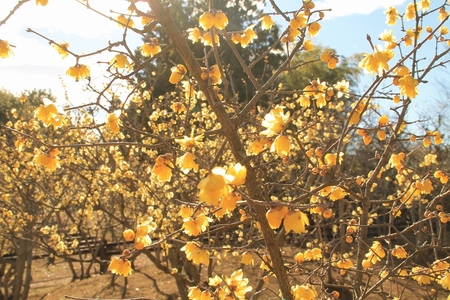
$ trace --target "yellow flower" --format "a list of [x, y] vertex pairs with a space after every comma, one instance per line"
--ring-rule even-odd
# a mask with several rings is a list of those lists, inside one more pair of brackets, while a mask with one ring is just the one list
[[110, 129], [113, 133], [116, 133], [120, 132], [120, 127], [118, 126], [122, 123], [116, 113], [110, 113], [107, 118], [106, 127]]
[[294, 29], [302, 28], [306, 27], [307, 23], [307, 17], [303, 14], [299, 14], [293, 18], [290, 22], [290, 27]]
[[266, 213], [266, 217], [268, 221], [270, 228], [275, 229], [279, 228], [281, 225], [281, 223], [287, 212], [287, 207], [283, 206], [279, 206], [277, 207], [273, 207], [269, 209]]
[[109, 265], [109, 268], [113, 274], [121, 275], [122, 276], [127, 277], [127, 276], [132, 274], [132, 270], [130, 260], [119, 257], [113, 257]]
[[392, 28], [390, 31], [386, 30], [382, 33], [380, 35], [380, 40], [385, 41], [386, 47], [387, 49], [391, 49], [395, 48], [396, 44], [396, 39], [394, 35], [393, 37], [393, 33]]
[[199, 28], [195, 27], [196, 28], [191, 28], [187, 29], [188, 35], [188, 39], [191, 40], [192, 43], [197, 43], [199, 40], [202, 34]]
[[306, 52], [314, 50], [315, 47], [314, 46], [313, 42], [310, 40], [305, 40], [303, 46], [303, 50], [308, 51]]
[[254, 265], [254, 259], [251, 251], [247, 251], [242, 254], [241, 263], [245, 265]]
[[171, 161], [172, 156], [169, 154], [164, 154], [166, 155], [162, 155], [158, 156], [152, 169], [152, 173], [156, 176], [159, 181], [164, 182], [170, 181], [172, 174], [172, 169], [173, 165]]
[[201, 233], [205, 231], [209, 225], [209, 224], [212, 220], [204, 215], [204, 213], [201, 213], [196, 216], [183, 219], [183, 223], [182, 228], [183, 228], [185, 233], [192, 236], [197, 236]]
[[385, 257], [385, 252], [380, 242], [376, 241], [374, 241], [368, 253], [365, 254], [365, 257], [366, 255], [368, 261], [373, 265], [375, 264], [383, 258]]
[[418, 85], [418, 81], [409, 74], [408, 75], [401, 77], [397, 80], [400, 86], [400, 95], [404, 95], [411, 99], [415, 98], [418, 94], [418, 90], [417, 85]]
[[284, 219], [284, 226], [286, 233], [289, 233], [291, 230], [296, 233], [306, 233], [305, 225], [309, 225], [310, 224], [307, 215], [300, 211], [301, 210], [290, 210], [286, 215]]
[[375, 46], [375, 52], [371, 54], [364, 53], [364, 59], [360, 62], [359, 67], [367, 70], [372, 75], [376, 74], [381, 75], [383, 70], [389, 70], [388, 61], [392, 59], [394, 55], [394, 53], [392, 50], [388, 49], [383, 50], [381, 46]]
[[305, 251], [304, 256], [305, 259], [309, 261], [314, 260], [320, 260], [322, 257], [322, 250], [319, 248], [312, 248], [314, 249], [309, 249]]
[[321, 26], [318, 22], [314, 22], [308, 25], [308, 32], [309, 36], [313, 37], [317, 35], [321, 27]]
[[271, 146], [270, 152], [276, 152], [278, 156], [283, 157], [288, 156], [290, 149], [291, 144], [290, 141], [289, 137], [288, 137], [284, 135], [280, 135], [275, 138]]
[[81, 79], [83, 79], [90, 76], [90, 69], [86, 65], [80, 64], [76, 64], [76, 65], [69, 68], [66, 72], [67, 75], [72, 77], [75, 78], [76, 81], [79, 81]]
[[426, 11], [430, 9], [430, 0], [421, 0], [419, 3], [420, 6], [422, 11]]
[[132, 229], [128, 229], [124, 231], [123, 232], [123, 236], [126, 241], [133, 241], [135, 238], [135, 233]]
[[235, 186], [244, 185], [247, 172], [247, 168], [239, 163], [236, 164], [230, 166], [227, 171], [227, 174], [231, 175], [234, 178], [228, 183], [231, 185], [237, 185]]
[[6, 58], [13, 54], [13, 53], [9, 44], [7, 41], [3, 40], [0, 39], [0, 57], [2, 58]]
[[436, 131], [434, 131], [433, 134], [434, 139], [434, 143], [437, 145], [441, 144], [443, 140], [441, 135], [440, 132]]
[[55, 171], [59, 166], [60, 168], [59, 162], [59, 158], [56, 156], [60, 153], [58, 149], [52, 149], [45, 153], [41, 152], [35, 156], [35, 161], [38, 166], [43, 166], [53, 171]]
[[208, 30], [213, 27], [215, 27], [220, 30], [225, 28], [226, 27], [228, 23], [228, 19], [227, 17], [222, 11], [218, 10], [211, 10], [213, 11], [208, 11], [203, 13], [200, 17], [199, 20], [199, 24], [204, 30]]
[[430, 284], [433, 279], [433, 278], [427, 275], [428, 273], [429, 275], [429, 269], [425, 268], [418, 266], [420, 267], [413, 267], [411, 271], [412, 278], [417, 281], [420, 286], [423, 284], [427, 284], [426, 285]]
[[338, 59], [334, 52], [326, 50], [327, 51], [324, 51], [320, 58], [321, 60], [322, 61], [327, 63], [328, 68], [333, 69], [335, 68], [339, 60]]
[[200, 181], [197, 187], [200, 191], [199, 196], [200, 201], [204, 202], [208, 205], [217, 206], [219, 202], [219, 200], [223, 198], [228, 195], [229, 191], [228, 185], [226, 184], [225, 177], [226, 171], [219, 167], [215, 167], [207, 176]]
[[176, 83], [180, 82], [183, 77], [187, 72], [187, 70], [184, 65], [178, 64], [178, 65], [171, 68], [171, 75], [169, 79], [169, 82], [173, 84], [178, 84]]
[[438, 282], [438, 283], [442, 285], [442, 287], [448, 290], [450, 290], [450, 272], [448, 271], [446, 271], [441, 277]]
[[[233, 272], [230, 277], [225, 276], [225, 280], [226, 286], [224, 286], [225, 293], [230, 294], [231, 294], [230, 288], [232, 290], [234, 295], [237, 299], [242, 300], [246, 299], [245, 295], [246, 293], [251, 291], [252, 287], [251, 286], [247, 286], [249, 282], [249, 278], [243, 278], [243, 273], [242, 269], [240, 269]], [[228, 298], [220, 297], [220, 299], [231, 299], [233, 298]]]
[[221, 84], [222, 82], [221, 77], [221, 73], [219, 68], [217, 64], [215, 65], [214, 65], [209, 68], [209, 72], [205, 69], [207, 68], [202, 68], [202, 72], [201, 76], [203, 80], [207, 80], [209, 79], [211, 84]]
[[51, 104], [44, 106], [46, 105], [40, 105], [34, 112], [34, 117], [41, 121], [42, 121], [45, 126], [49, 126], [53, 124], [54, 120], [58, 115], [58, 111], [55, 105], [51, 103]]
[[190, 152], [186, 152], [183, 156], [179, 157], [178, 157], [176, 162], [179, 167], [183, 173], [187, 174], [192, 168], [194, 171], [198, 171], [198, 169], [199, 165], [195, 162], [196, 157], [195, 154], [194, 154]]
[[402, 258], [407, 258], [408, 254], [404, 248], [402, 246], [396, 245], [394, 249], [391, 250], [392, 255], [399, 259]]
[[338, 268], [345, 269], [349, 269], [353, 267], [354, 266], [353, 262], [349, 259], [347, 259], [343, 258], [339, 260], [336, 264]]
[[36, 5], [46, 6], [48, 4], [48, 0], [36, 0]]
[[202, 40], [204, 45], [207, 46], [213, 46], [215, 43], [218, 47], [220, 45], [219, 41], [219, 37], [218, 35], [214, 33], [214, 31], [213, 30], [214, 44], [211, 35], [211, 33], [209, 32], [204, 33], [201, 37], [201, 41]]
[[132, 66], [128, 60], [127, 56], [121, 53], [120, 53], [116, 55], [110, 60], [110, 65], [114, 66], [114, 67], [122, 69], [129, 68]]
[[291, 288], [291, 292], [294, 296], [294, 300], [311, 300], [315, 299], [319, 296], [318, 295], [314, 288], [308, 284], [309, 285], [296, 285], [292, 287]]
[[63, 59], [67, 57], [69, 53], [68, 51], [69, 45], [69, 43], [63, 41], [57, 44], [53, 44], [52, 47], [61, 55]]
[[400, 17], [397, 10], [394, 6], [390, 6], [384, 13], [386, 14], [386, 24], [390, 25], [391, 26], [395, 26], [396, 24], [396, 20]]
[[333, 85], [333, 86], [337, 91], [338, 89], [337, 96], [339, 98], [340, 98], [344, 96], [345, 98], [349, 98], [349, 83], [347, 80], [343, 79], [342, 80]]
[[122, 27], [128, 27], [132, 28], [135, 27], [134, 21], [130, 18], [126, 17], [126, 16], [122, 14], [117, 17], [117, 21], [119, 22], [119, 26]]
[[273, 109], [266, 115], [265, 115], [264, 119], [261, 123], [262, 126], [268, 128], [260, 133], [260, 135], [263, 135], [268, 137], [272, 137], [274, 136], [283, 130], [285, 123], [289, 120], [290, 114], [290, 112], [285, 113], [283, 112], [284, 106], [280, 106], [278, 105]]
[[198, 265], [203, 264], [207, 266], [209, 265], [209, 251], [206, 250], [199, 247], [197, 243], [193, 242], [187, 242], [185, 246], [183, 246], [180, 250], [185, 252], [186, 254], [187, 259], [193, 261], [194, 264]]
[[203, 138], [203, 134], [202, 134], [195, 136], [194, 137], [195, 130], [196, 129], [192, 128], [190, 137], [184, 135], [182, 139], [176, 139], [175, 141], [181, 145], [183, 149], [188, 149], [202, 145], [201, 144], [201, 142]]
[[414, 3], [409, 3], [406, 9], [405, 16], [405, 20], [407, 21], [412, 20], [416, 17], [415, 16], [416, 7]]
[[270, 16], [268, 15], [266, 15], [259, 19], [261, 21], [261, 25], [262, 29], [269, 30], [271, 29], [274, 24], [274, 22]]
[[145, 43], [138, 49], [140, 50], [142, 55], [146, 57], [150, 57], [155, 55], [161, 51], [161, 47], [158, 44], [158, 40], [155, 38], [153, 38], [151, 43]]

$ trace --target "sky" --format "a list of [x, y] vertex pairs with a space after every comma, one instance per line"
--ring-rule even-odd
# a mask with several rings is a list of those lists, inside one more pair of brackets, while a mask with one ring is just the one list
[[[52, 0], [44, 7], [35, 5], [35, 0], [31, 0], [23, 5], [0, 29], [0, 38], [15, 46], [13, 49], [14, 55], [6, 59], [0, 59], [0, 87], [17, 94], [25, 90], [38, 89], [50, 89], [59, 101], [63, 101], [65, 89], [71, 102], [79, 104], [90, 102], [93, 96], [83, 91], [83, 82], [76, 82], [65, 74], [66, 70], [75, 64], [75, 59], [70, 56], [63, 60], [59, 54], [49, 46], [48, 42], [35, 34], [25, 31], [30, 28], [58, 42], [65, 41], [70, 44], [69, 49], [77, 53], [88, 53], [122, 38], [123, 29], [106, 18], [99, 16], [73, 0]], [[317, 8], [331, 8], [331, 12], [326, 12], [319, 35], [313, 39], [314, 43], [335, 49], [338, 55], [349, 56], [355, 53], [372, 52], [366, 37], [368, 33], [374, 42], [378, 45], [378, 36], [387, 26], [384, 12], [388, 6], [395, 5], [401, 13], [405, 10], [407, 0], [380, 0], [376, 1], [362, 0], [324, 0], [315, 2]], [[90, 5], [107, 15], [117, 16], [117, 12], [126, 12], [128, 5], [124, 0], [89, 0]], [[90, 66], [93, 81], [102, 81], [102, 68], [115, 54], [107, 52], [93, 58], [83, 60], [82, 63]], [[19, 0], [0, 0], [0, 19], [1, 21]], [[297, 10], [301, 0], [277, 1], [281, 11]], [[130, 45], [134, 50], [142, 44], [141, 38], [130, 32], [127, 39]], [[427, 91], [428, 97], [437, 97], [436, 87], [429, 85], [418, 89]], [[282, 28], [288, 24], [281, 23]]]

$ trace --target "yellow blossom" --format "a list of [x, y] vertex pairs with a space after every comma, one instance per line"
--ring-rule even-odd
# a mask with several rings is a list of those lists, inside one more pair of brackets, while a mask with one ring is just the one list
[[120, 27], [128, 27], [132, 28], [136, 25], [134, 25], [134, 21], [130, 18], [126, 17], [126, 16], [122, 14], [118, 16], [117, 19], [118, 22]]
[[285, 216], [287, 212], [287, 207], [279, 206], [277, 207], [273, 207], [269, 209], [266, 213], [266, 217], [268, 221], [269, 225], [272, 229], [276, 229], [280, 227], [283, 219]]
[[412, 278], [417, 281], [420, 286], [423, 284], [427, 285], [430, 284], [433, 279], [433, 278], [426, 274], [429, 274], [429, 269], [422, 267], [418, 266], [420, 267], [413, 267], [411, 271]]
[[161, 47], [158, 45], [156, 37], [155, 39], [153, 39], [151, 43], [145, 43], [138, 49], [140, 50], [142, 55], [146, 57], [151, 57], [155, 55], [161, 51]]
[[268, 128], [260, 133], [260, 134], [264, 136], [271, 137], [275, 136], [276, 134], [280, 133], [280, 131], [284, 129], [284, 126], [289, 119], [290, 115], [290, 112], [284, 113], [283, 108], [284, 110], [284, 106], [280, 106], [278, 104], [275, 108], [270, 111], [270, 113], [266, 114], [263, 121], [261, 123], [262, 126]]
[[450, 290], [450, 272], [448, 271], [446, 271], [441, 277], [438, 281], [439, 285], [440, 283], [444, 289], [449, 290]]
[[318, 22], [314, 22], [308, 25], [308, 32], [309, 36], [313, 37], [317, 35], [321, 27], [321, 26]]
[[113, 257], [108, 267], [114, 275], [115, 274], [120, 275], [126, 277], [132, 274], [132, 270], [130, 261], [128, 259], [124, 259], [120, 257]]
[[128, 60], [127, 56], [121, 53], [120, 53], [116, 55], [110, 60], [110, 65], [120, 69], [130, 68], [131, 66], [130, 62]]
[[305, 40], [303, 46], [303, 50], [308, 51], [306, 52], [314, 50], [315, 47], [314, 46], [313, 42], [310, 40]]
[[292, 19], [289, 24], [291, 28], [295, 29], [300, 28], [300, 29], [306, 27], [307, 23], [307, 17], [303, 14], [299, 14], [292, 18]]
[[192, 236], [197, 236], [201, 233], [205, 231], [209, 225], [209, 224], [212, 220], [205, 215], [204, 213], [201, 213], [197, 215], [192, 217], [188, 217], [184, 219], [183, 218], [183, 222], [182, 229], [183, 227], [185, 233]]
[[3, 40], [0, 39], [0, 57], [2, 58], [6, 58], [12, 55], [13, 53], [9, 44], [7, 41]]
[[120, 132], [120, 127], [121, 122], [119, 118], [116, 113], [110, 113], [107, 118], [106, 127], [110, 129], [113, 133], [117, 133]]
[[366, 255], [368, 261], [373, 265], [375, 264], [383, 258], [385, 257], [385, 252], [380, 242], [376, 241], [374, 241], [368, 253], [365, 254], [365, 257]]
[[133, 241], [135, 238], [135, 233], [132, 229], [128, 229], [123, 231], [123, 236], [126, 241]]
[[[243, 277], [243, 273], [242, 269], [240, 269], [233, 272], [230, 277], [225, 276], [225, 281], [226, 285], [224, 287], [224, 294], [227, 294], [231, 296], [231, 291], [233, 291], [233, 294], [237, 299], [242, 300], [246, 299], [245, 295], [252, 290], [252, 286], [247, 286], [249, 282], [249, 279]], [[228, 298], [220, 297], [220, 299], [235, 299], [233, 298]]]
[[178, 65], [171, 68], [171, 75], [169, 79], [169, 82], [173, 84], [178, 84], [176, 83], [180, 82], [183, 77], [187, 72], [186, 66], [179, 64]]
[[399, 259], [402, 258], [407, 258], [408, 254], [404, 248], [402, 246], [396, 245], [394, 249], [391, 250], [392, 255]]
[[291, 145], [289, 137], [286, 136], [282, 134], [282, 135], [277, 136], [273, 142], [270, 151], [272, 152], [276, 152], [278, 156], [282, 157], [287, 156], [288, 156], [290, 149]]
[[68, 51], [69, 45], [69, 43], [62, 41], [64, 42], [56, 43], [58, 44], [53, 44], [52, 47], [60, 54], [63, 59], [67, 57], [69, 53]]
[[55, 118], [57, 118], [58, 114], [58, 110], [56, 106], [52, 103], [51, 103], [47, 105], [40, 105], [34, 112], [34, 117], [41, 121], [42, 121], [45, 126], [49, 126], [53, 124]]
[[[205, 46], [213, 46], [214, 44], [218, 46], [220, 45], [219, 40], [219, 35], [215, 33], [214, 34], [214, 29], [211, 37], [211, 32], [207, 32], [202, 35], [201, 38], [202, 41]], [[213, 43], [212, 36], [215, 38], [214, 39], [214, 43]]]
[[406, 21], [413, 20], [415, 18], [415, 14], [416, 8], [415, 3], [409, 3], [406, 9], [405, 15], [405, 19]]
[[337, 96], [339, 98], [343, 97], [348, 98], [349, 98], [349, 83], [347, 80], [343, 79], [332, 86], [338, 91]]
[[83, 79], [90, 76], [90, 69], [86, 65], [80, 64], [76, 64], [76, 65], [69, 68], [66, 72], [67, 75], [71, 77], [75, 78], [76, 81], [79, 81], [81, 79]]
[[186, 152], [183, 156], [177, 158], [176, 162], [179, 167], [183, 173], [187, 174], [191, 170], [198, 171], [198, 169], [199, 165], [195, 162], [196, 157], [195, 154], [194, 154], [190, 152]]
[[318, 295], [314, 288], [312, 286], [308, 285], [296, 285], [292, 287], [291, 288], [291, 292], [294, 297], [294, 300], [312, 300], [317, 299]]
[[195, 136], [194, 137], [195, 130], [196, 129], [192, 128], [190, 136], [183, 136], [183, 138], [181, 139], [176, 139], [175, 141], [181, 145], [183, 149], [191, 149], [191, 148], [200, 146], [203, 138], [203, 134], [202, 134]]
[[162, 155], [158, 156], [152, 169], [152, 172], [157, 178], [160, 182], [165, 182], [170, 181], [172, 174], [172, 169], [173, 165], [171, 161], [172, 156], [169, 154], [164, 154], [166, 155]]
[[232, 176], [233, 178], [229, 183], [230, 185], [234, 185], [238, 186], [244, 184], [247, 172], [247, 168], [239, 163], [236, 164], [232, 165], [228, 168], [227, 173], [228, 174]]
[[254, 259], [251, 251], [247, 251], [242, 254], [241, 263], [245, 265], [254, 265]]
[[271, 29], [274, 24], [274, 22], [270, 16], [268, 15], [264, 15], [263, 17], [259, 19], [261, 21], [261, 25], [262, 29], [269, 30]]
[[404, 95], [411, 99], [415, 98], [418, 94], [418, 90], [417, 85], [418, 85], [418, 81], [409, 74], [405, 76], [404, 76], [399, 79], [398, 80], [400, 87], [400, 95]]
[[188, 34], [188, 39], [191, 40], [192, 43], [197, 43], [199, 40], [202, 34], [199, 28], [195, 27], [196, 28], [190, 28], [186, 30]]
[[208, 205], [217, 206], [219, 202], [219, 200], [228, 195], [229, 191], [228, 185], [225, 180], [226, 171], [222, 168], [216, 166], [207, 176], [200, 181], [197, 187], [200, 191], [199, 196], [200, 201], [204, 202]]
[[43, 166], [53, 171], [55, 171], [59, 166], [60, 168], [59, 162], [59, 158], [56, 156], [60, 153], [58, 149], [52, 149], [47, 152], [43, 153], [44, 152], [38, 152], [40, 153], [35, 156], [35, 161], [38, 166]]
[[373, 75], [376, 74], [381, 75], [384, 69], [385, 71], [389, 70], [388, 61], [392, 59], [394, 55], [394, 53], [392, 50], [388, 49], [383, 50], [381, 46], [377, 45], [375, 49], [374, 53], [370, 54], [364, 53], [364, 59], [360, 62], [359, 67], [364, 69]]
[[189, 242], [184, 246], [180, 249], [180, 250], [185, 252], [186, 254], [187, 259], [192, 261], [194, 264], [198, 265], [203, 264], [207, 266], [209, 265], [209, 251], [202, 249], [201, 245], [200, 245], [195, 242]]
[[391, 26], [395, 26], [396, 24], [397, 19], [400, 17], [397, 10], [394, 6], [390, 6], [384, 13], [386, 14], [386, 24], [390, 25]]
[[300, 211], [301, 210], [290, 210], [286, 215], [284, 218], [284, 226], [286, 233], [289, 233], [291, 230], [296, 233], [306, 233], [305, 225], [310, 225], [309, 220], [306, 214]]
[[36, 5], [46, 6], [48, 4], [48, 0], [36, 0], [35, 3], [36, 1]]
[[213, 27], [215, 27], [220, 30], [225, 28], [228, 24], [228, 19], [227, 17], [222, 11], [218, 10], [211, 10], [213, 11], [208, 11], [203, 13], [200, 17], [199, 20], [199, 24], [204, 30], [208, 30]]

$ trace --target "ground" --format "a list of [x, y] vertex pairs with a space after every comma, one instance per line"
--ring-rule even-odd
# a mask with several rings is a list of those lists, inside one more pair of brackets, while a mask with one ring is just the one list
[[[154, 266], [144, 255], [137, 257], [135, 264], [135, 272], [127, 279], [113, 275], [109, 272], [101, 275], [94, 271], [90, 278], [72, 281], [72, 275], [66, 262], [57, 259], [53, 265], [47, 265], [46, 260], [37, 260], [33, 261], [32, 281], [29, 298], [31, 300], [43, 299], [48, 300], [71, 299], [128, 299], [132, 298], [162, 300], [172, 300], [179, 299], [176, 285], [172, 276], [165, 274]], [[448, 293], [440, 292], [437, 298], [431, 297], [427, 295], [425, 286], [420, 287], [413, 283], [411, 288], [403, 289], [403, 285], [409, 280], [403, 278], [398, 285], [388, 281], [383, 287], [384, 291], [388, 291], [395, 295], [402, 295], [401, 299], [425, 299], [430, 299], [442, 300], [447, 298]], [[250, 284], [254, 287], [261, 274], [260, 270], [252, 271], [244, 269], [244, 275], [250, 278]], [[223, 273], [229, 275], [235, 268], [226, 263], [220, 266], [216, 266], [216, 271], [219, 267]], [[272, 293], [266, 293], [259, 299], [276, 299]], [[391, 298], [383, 298], [377, 294], [366, 299], [393, 299]], [[339, 298], [343, 300], [349, 299], [343, 295]], [[226, 262], [234, 260], [232, 258]], [[271, 281], [275, 281], [272, 277]]]

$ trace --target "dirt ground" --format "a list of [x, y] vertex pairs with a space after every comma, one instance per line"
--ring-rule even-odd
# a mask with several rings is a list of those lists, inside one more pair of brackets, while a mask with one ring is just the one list
[[[45, 260], [34, 260], [32, 273], [33, 279], [28, 299], [33, 300], [43, 299], [48, 300], [71, 299], [137, 299], [172, 300], [179, 299], [176, 285], [172, 276], [165, 274], [154, 266], [144, 255], [136, 257], [134, 274], [127, 278], [115, 276], [108, 272], [102, 275], [97, 272], [92, 272], [91, 277], [87, 279], [72, 281], [72, 274], [66, 262], [57, 259], [53, 265], [47, 265]], [[437, 298], [427, 296], [427, 287], [415, 285], [407, 289], [402, 288], [405, 282], [403, 279], [399, 284], [385, 283], [384, 291], [392, 291], [392, 295], [402, 295], [401, 299], [409, 300], [432, 299], [440, 300], [447, 299], [448, 293], [440, 292]], [[257, 270], [252, 272], [248, 269], [244, 271], [245, 277], [249, 277], [251, 286], [255, 286], [261, 274], [257, 268], [251, 268]], [[236, 268], [228, 263], [234, 263], [230, 261], [220, 266], [221, 271], [228, 275]], [[261, 294], [260, 299], [278, 299], [275, 295], [271, 293]], [[392, 298], [383, 298], [377, 294], [366, 299], [394, 299]], [[348, 296], [341, 296], [341, 300], [349, 300]]]

